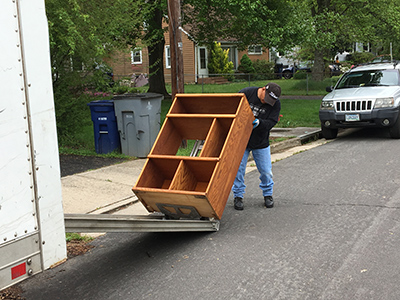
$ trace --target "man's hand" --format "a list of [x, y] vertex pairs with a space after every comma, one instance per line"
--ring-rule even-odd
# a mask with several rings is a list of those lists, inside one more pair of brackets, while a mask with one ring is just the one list
[[256, 118], [252, 123], [253, 127], [253, 129], [257, 127], [259, 124], [259, 119]]

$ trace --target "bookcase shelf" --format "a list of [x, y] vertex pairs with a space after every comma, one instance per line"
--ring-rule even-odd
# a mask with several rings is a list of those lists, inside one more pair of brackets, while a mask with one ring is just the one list
[[[196, 210], [199, 216], [219, 219], [221, 218], [237, 171], [252, 129], [253, 115], [244, 94], [177, 94], [173, 102], [162, 127], [133, 190], [139, 199], [150, 212], [160, 211], [160, 205], [172, 205], [176, 207], [182, 207], [182, 212], [189, 207]], [[183, 140], [205, 140], [199, 157], [176, 156], [176, 154]]]

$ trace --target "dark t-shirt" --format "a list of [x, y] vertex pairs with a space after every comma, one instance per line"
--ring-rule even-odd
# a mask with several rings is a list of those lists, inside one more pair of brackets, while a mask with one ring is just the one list
[[253, 130], [248, 143], [247, 148], [252, 149], [258, 149], [265, 148], [269, 146], [269, 137], [270, 131], [275, 125], [278, 122], [281, 105], [280, 101], [278, 99], [273, 106], [267, 104], [263, 104], [260, 100], [257, 95], [258, 87], [248, 87], [239, 91], [239, 93], [244, 93], [247, 99], [255, 117], [260, 121], [259, 125], [255, 128]]

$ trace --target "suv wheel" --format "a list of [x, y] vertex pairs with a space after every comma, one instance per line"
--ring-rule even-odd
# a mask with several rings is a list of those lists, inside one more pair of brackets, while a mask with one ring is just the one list
[[284, 71], [283, 73], [283, 77], [286, 79], [288, 79], [292, 78], [293, 74], [291, 71]]
[[322, 134], [325, 139], [333, 139], [337, 137], [338, 129], [333, 129], [322, 126], [321, 127]]
[[400, 117], [399, 115], [395, 123], [394, 122], [394, 126], [389, 128], [389, 131], [391, 138], [395, 139], [399, 139], [400, 137]]

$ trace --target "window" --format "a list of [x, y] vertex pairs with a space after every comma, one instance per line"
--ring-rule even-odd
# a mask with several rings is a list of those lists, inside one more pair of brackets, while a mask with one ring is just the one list
[[206, 52], [206, 48], [202, 48], [198, 49], [200, 50], [200, 69], [206, 69], [207, 67], [207, 61]]
[[166, 46], [165, 47], [165, 64], [167, 69], [171, 68], [171, 59], [170, 46], [168, 45]]
[[248, 54], [259, 55], [263, 54], [262, 53], [262, 46], [258, 45], [253, 45], [248, 47]]
[[141, 64], [142, 62], [142, 50], [137, 48], [132, 51], [131, 52], [131, 63], [134, 64]]
[[235, 71], [237, 68], [237, 56], [236, 58], [237, 51], [236, 47], [232, 46], [221, 46], [221, 47], [225, 52], [225, 50], [229, 50], [228, 54], [228, 58], [231, 63], [232, 61]]

